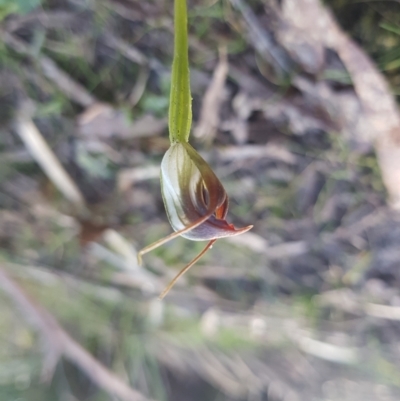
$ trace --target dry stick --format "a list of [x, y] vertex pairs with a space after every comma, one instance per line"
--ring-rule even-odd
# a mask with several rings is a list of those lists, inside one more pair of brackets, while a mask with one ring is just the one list
[[371, 316], [375, 317], [389, 320], [400, 321], [400, 307], [396, 306], [368, 303], [364, 306], [365, 313]]
[[17, 120], [16, 125], [16, 130], [26, 147], [33, 157], [41, 167], [45, 173], [65, 197], [74, 204], [84, 208], [85, 201], [80, 191], [75, 183], [67, 173], [40, 133], [33, 121], [30, 119], [21, 115]]
[[263, 30], [251, 8], [243, 0], [230, 0], [231, 4], [240, 11], [247, 25], [249, 35], [251, 40], [255, 44], [256, 49], [264, 60], [272, 65], [278, 74], [283, 75], [291, 71], [292, 69], [292, 63], [289, 57], [285, 53], [285, 51], [276, 44], [273, 39], [271, 34]]
[[391, 204], [395, 209], [400, 209], [400, 114], [393, 95], [392, 95], [385, 79], [365, 53], [350, 39], [345, 34], [341, 33], [340, 43], [336, 49], [338, 53], [352, 77], [356, 92], [360, 98], [375, 132], [374, 141], [383, 180], [389, 193]]
[[160, 174], [160, 166], [149, 165], [144, 167], [136, 167], [132, 168], [122, 169], [118, 172], [117, 181], [117, 187], [121, 193], [125, 192], [135, 183], [155, 179], [159, 180]]
[[146, 69], [148, 73], [150, 69], [164, 69], [165, 67], [159, 60], [153, 57], [148, 57], [138, 49], [130, 43], [125, 41], [121, 38], [116, 36], [109, 32], [106, 32], [102, 37], [104, 43], [110, 47], [119, 51], [124, 57]]
[[147, 66], [142, 66], [139, 71], [139, 73], [136, 79], [136, 82], [129, 96], [129, 102], [132, 107], [135, 107], [138, 103], [142, 97], [145, 92], [147, 83], [150, 75], [150, 72]]
[[103, 37], [106, 44], [112, 48], [117, 50], [122, 53], [125, 57], [131, 61], [140, 65], [145, 66], [148, 64], [148, 60], [146, 56], [139, 50], [130, 44], [110, 33], [106, 33]]
[[305, 336], [301, 336], [298, 338], [294, 339], [298, 344], [301, 349], [305, 352], [321, 359], [342, 364], [353, 364], [359, 362], [359, 350], [355, 348], [338, 346], [333, 344], [322, 342]]
[[199, 123], [197, 125], [194, 131], [194, 135], [207, 141], [212, 142], [215, 136], [217, 128], [218, 128], [220, 119], [220, 110], [223, 99], [223, 92], [228, 71], [228, 64], [227, 60], [226, 49], [221, 49], [219, 62], [214, 71], [212, 79], [204, 96], [200, 113]]
[[12, 300], [23, 313], [30, 324], [41, 333], [45, 340], [53, 346], [52, 353], [58, 356], [63, 356], [75, 364], [91, 378], [100, 388], [123, 401], [144, 401], [149, 400], [145, 396], [130, 387], [98, 361], [73, 339], [64, 330], [49, 312], [42, 308], [29, 298], [20, 286], [15, 283], [8, 275], [2, 267], [0, 267], [0, 287]]

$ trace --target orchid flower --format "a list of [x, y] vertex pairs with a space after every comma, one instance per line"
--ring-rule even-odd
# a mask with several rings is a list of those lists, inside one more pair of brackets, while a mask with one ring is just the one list
[[252, 226], [237, 229], [225, 220], [228, 210], [228, 197], [224, 188], [209, 165], [188, 142], [192, 119], [189, 74], [187, 34], [187, 15], [186, 0], [175, 0], [175, 44], [172, 71], [169, 119], [169, 127], [171, 146], [164, 156], [161, 165], [161, 189], [165, 207], [170, 224], [175, 232], [144, 248], [138, 253], [139, 263], [144, 254], [179, 236], [196, 241], [209, 241], [204, 250], [182, 269], [161, 294], [160, 298], [164, 297], [180, 277], [209, 250], [217, 239], [237, 235], [250, 230]]

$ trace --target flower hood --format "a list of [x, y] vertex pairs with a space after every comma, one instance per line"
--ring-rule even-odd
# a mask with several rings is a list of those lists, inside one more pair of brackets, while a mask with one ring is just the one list
[[210, 167], [188, 142], [177, 142], [172, 144], [162, 160], [161, 169], [161, 186], [164, 203], [169, 221], [175, 232], [182, 231], [181, 236], [196, 241], [216, 239], [240, 234], [249, 230], [252, 226], [237, 229], [225, 220], [228, 209], [228, 198], [223, 186]]

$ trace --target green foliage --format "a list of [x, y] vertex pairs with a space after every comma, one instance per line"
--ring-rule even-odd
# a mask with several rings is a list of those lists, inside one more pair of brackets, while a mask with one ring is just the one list
[[15, 13], [20, 14], [26, 14], [30, 12], [41, 4], [41, 0], [0, 0], [0, 21], [6, 17], [11, 14]]
[[397, 26], [389, 23], [385, 23], [385, 22], [380, 24], [380, 27], [390, 32], [392, 32], [398, 35], [400, 35], [400, 27]]

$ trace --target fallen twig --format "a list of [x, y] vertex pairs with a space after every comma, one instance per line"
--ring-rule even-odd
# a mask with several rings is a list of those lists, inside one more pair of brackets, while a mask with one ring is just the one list
[[322, 306], [328, 305], [347, 312], [358, 315], [368, 315], [377, 318], [396, 321], [400, 321], [400, 307], [397, 306], [380, 304], [367, 302], [357, 295], [350, 289], [341, 289], [335, 290], [328, 291], [316, 296], [315, 299], [318, 304]]
[[126, 58], [135, 63], [141, 65], [147, 65], [148, 61], [147, 57], [139, 50], [130, 44], [126, 42], [122, 39], [110, 33], [106, 33], [103, 38], [106, 44], [112, 48], [117, 50], [123, 54]]
[[104, 103], [96, 103], [88, 108], [77, 117], [77, 134], [83, 138], [92, 139], [103, 139], [116, 138], [124, 140], [129, 140], [133, 138], [146, 137], [162, 134], [167, 125], [167, 118], [157, 118], [150, 114], [146, 114], [137, 119], [132, 124], [129, 120], [124, 112]]
[[135, 183], [153, 179], [159, 179], [160, 173], [160, 167], [152, 165], [153, 166], [142, 167], [138, 167], [125, 169], [121, 169], [118, 174], [118, 182], [117, 186], [121, 193], [123, 193], [129, 189], [131, 185]]
[[295, 165], [296, 161], [296, 155], [283, 146], [275, 144], [268, 144], [266, 145], [244, 145], [239, 147], [237, 146], [226, 146], [226, 147], [217, 149], [218, 155], [220, 160], [226, 162], [250, 159], [269, 159], [291, 165]]
[[248, 30], [248, 34], [250, 37], [252, 42], [256, 45], [256, 49], [263, 58], [274, 67], [276, 72], [281, 75], [288, 72], [292, 69], [291, 60], [286, 55], [284, 50], [277, 45], [270, 34], [263, 30], [253, 12], [247, 4], [241, 0], [230, 0], [233, 6], [240, 11], [246, 23]]
[[223, 92], [226, 79], [228, 72], [228, 66], [226, 50], [221, 50], [218, 64], [216, 67], [211, 81], [204, 96], [198, 125], [195, 127], [194, 135], [210, 142], [214, 139], [219, 123], [220, 117], [219, 115], [221, 103], [223, 99]]
[[135, 84], [129, 96], [129, 102], [132, 107], [136, 106], [142, 97], [146, 89], [146, 87], [150, 74], [149, 68], [146, 66], [142, 66], [140, 69], [138, 74], [136, 80]]
[[366, 313], [367, 314], [374, 317], [385, 319], [389, 320], [400, 321], [400, 307], [396, 306], [376, 304], [371, 303], [367, 303], [364, 308]]
[[299, 337], [297, 341], [301, 349], [305, 352], [318, 358], [333, 362], [344, 364], [352, 364], [356, 363], [359, 359], [359, 353], [357, 349], [348, 347], [344, 347], [319, 341], [311, 338], [305, 337]]
[[241, 236], [227, 238], [228, 241], [235, 244], [244, 246], [254, 252], [266, 255], [269, 260], [277, 260], [299, 256], [307, 253], [310, 249], [310, 245], [305, 241], [293, 241], [271, 246], [268, 243], [264, 238], [257, 234], [253, 233], [245, 233]]
[[32, 120], [28, 117], [20, 115], [16, 122], [16, 129], [20, 137], [33, 157], [53, 183], [68, 200], [82, 208], [86, 204], [82, 194], [74, 182], [62, 166], [58, 159], [48, 145]]

